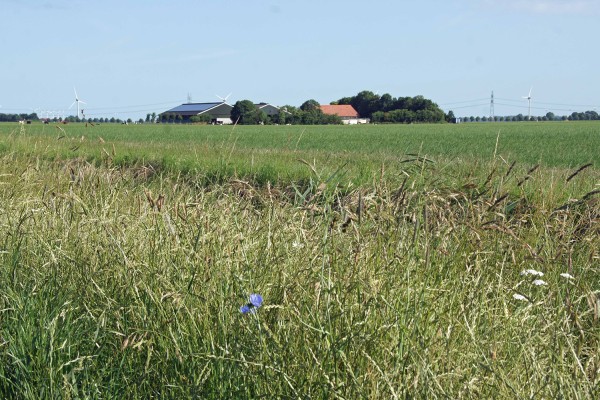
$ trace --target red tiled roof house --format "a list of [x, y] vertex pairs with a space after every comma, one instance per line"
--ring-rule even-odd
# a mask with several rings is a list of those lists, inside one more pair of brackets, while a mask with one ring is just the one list
[[357, 111], [350, 105], [321, 105], [320, 108], [323, 113], [329, 115], [335, 115], [339, 116], [344, 124], [351, 124], [368, 123], [368, 120], [364, 119], [361, 119]]

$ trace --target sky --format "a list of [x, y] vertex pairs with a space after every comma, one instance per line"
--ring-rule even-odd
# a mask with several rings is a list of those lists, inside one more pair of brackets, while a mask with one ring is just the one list
[[588, 110], [600, 111], [600, 92], [598, 39], [600, 35], [600, 0], [342, 0], [0, 0], [1, 19], [0, 94], [0, 113], [47, 112], [76, 115], [75, 89], [87, 117], [144, 118], [149, 113], [158, 113], [185, 102], [214, 102], [225, 96], [231, 105], [240, 100], [298, 106], [312, 98], [323, 105], [365, 90], [400, 97], [421, 95], [434, 101], [445, 111], [453, 110], [456, 116], [489, 116], [492, 91], [495, 116], [528, 114], [527, 97], [531, 89], [531, 115], [544, 115], [549, 111], [561, 116]]

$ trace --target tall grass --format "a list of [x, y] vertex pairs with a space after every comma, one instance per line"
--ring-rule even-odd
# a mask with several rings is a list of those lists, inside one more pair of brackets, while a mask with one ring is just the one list
[[[147, 166], [118, 166], [108, 158], [98, 164], [79, 159], [54, 159], [10, 153], [0, 161], [0, 228], [5, 234], [0, 246], [0, 397], [7, 398], [372, 398], [598, 398], [600, 377], [598, 170], [588, 167], [567, 181], [576, 169], [531, 168], [502, 162], [500, 158], [478, 165], [460, 164], [460, 173], [422, 159], [370, 172], [369, 183], [358, 187], [332, 183], [315, 164], [304, 186], [281, 183], [255, 185], [233, 177], [211, 184], [175, 173], [152, 173]], [[264, 305], [246, 316], [239, 312], [251, 293], [261, 293]], [[530, 268], [544, 273], [544, 285], [533, 285], [534, 278], [521, 273]]]

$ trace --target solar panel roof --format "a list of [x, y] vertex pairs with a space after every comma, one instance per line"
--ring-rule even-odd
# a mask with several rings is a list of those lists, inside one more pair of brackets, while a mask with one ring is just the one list
[[172, 113], [187, 113], [191, 112], [200, 113], [219, 105], [223, 103], [216, 102], [211, 103], [191, 103], [183, 104], [179, 106], [173, 108], [165, 112]]

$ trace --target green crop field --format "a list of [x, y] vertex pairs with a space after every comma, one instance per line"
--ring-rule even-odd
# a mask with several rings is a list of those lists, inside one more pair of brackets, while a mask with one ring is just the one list
[[303, 177], [307, 169], [296, 160], [301, 159], [317, 164], [330, 174], [345, 164], [349, 175], [361, 181], [367, 171], [380, 168], [382, 163], [393, 165], [417, 155], [436, 161], [455, 165], [467, 161], [488, 162], [496, 156], [507, 161], [529, 166], [540, 164], [548, 167], [571, 168], [590, 162], [597, 166], [600, 161], [600, 122], [470, 124], [452, 125], [374, 125], [340, 126], [202, 126], [157, 124], [153, 125], [123, 125], [105, 124], [94, 126], [81, 124], [61, 125], [48, 125], [36, 124], [24, 127], [26, 134], [20, 134], [20, 128], [15, 124], [0, 124], [1, 150], [22, 152], [38, 156], [68, 158], [81, 157], [90, 161], [103, 159], [108, 153], [117, 164], [152, 163], [178, 170], [199, 170], [208, 175], [236, 175], [262, 179], [287, 180]]
[[206, 398], [383, 399], [406, 398], [535, 398], [596, 399], [600, 397], [600, 129], [597, 121], [445, 125], [279, 126], [87, 125], [0, 124], [0, 398]]

